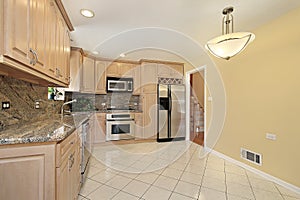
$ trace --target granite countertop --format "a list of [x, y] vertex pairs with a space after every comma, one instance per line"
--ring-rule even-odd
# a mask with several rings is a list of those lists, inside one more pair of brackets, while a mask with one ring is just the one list
[[141, 113], [144, 111], [140, 110], [110, 110], [102, 109], [104, 110], [99, 110], [95, 112], [97, 113]]
[[46, 142], [58, 142], [64, 139], [72, 133], [78, 127], [85, 121], [89, 119], [91, 113], [79, 113], [74, 115], [65, 116], [63, 122], [61, 122], [60, 115], [56, 115], [51, 119], [42, 119], [37, 121], [31, 122], [26, 123], [9, 127], [5, 130], [0, 132], [0, 145], [15, 144], [33, 143]]

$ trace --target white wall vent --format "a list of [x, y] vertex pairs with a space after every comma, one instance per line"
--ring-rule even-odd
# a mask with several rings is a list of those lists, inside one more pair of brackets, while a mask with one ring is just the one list
[[261, 166], [262, 164], [262, 155], [248, 150], [243, 148], [241, 148], [241, 157], [244, 159], [256, 164]]

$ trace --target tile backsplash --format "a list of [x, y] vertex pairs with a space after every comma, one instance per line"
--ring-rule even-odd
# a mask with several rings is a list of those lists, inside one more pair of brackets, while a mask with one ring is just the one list
[[[0, 76], [0, 105], [2, 105], [2, 102], [9, 101], [10, 103], [10, 109], [1, 109], [0, 116], [0, 131], [4, 130], [10, 126], [20, 126], [26, 122], [33, 121], [42, 120], [46, 118], [52, 118], [54, 114], [59, 113], [60, 108], [63, 102], [59, 101], [48, 100], [47, 96], [48, 88], [46, 87], [37, 85], [5, 76]], [[40, 109], [35, 109], [35, 104], [38, 100]]]

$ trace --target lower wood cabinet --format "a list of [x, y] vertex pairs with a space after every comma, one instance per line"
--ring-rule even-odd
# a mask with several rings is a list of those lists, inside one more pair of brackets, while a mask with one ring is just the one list
[[101, 143], [106, 141], [106, 113], [96, 113], [95, 116], [95, 125], [93, 133], [94, 135], [94, 144]]
[[80, 141], [76, 130], [75, 132], [63, 141], [57, 145], [56, 152], [56, 200], [70, 200], [77, 199], [78, 193], [80, 186]]
[[15, 145], [10, 145], [0, 146], [0, 199], [11, 200], [21, 199], [40, 200], [51, 200], [55, 199], [55, 144], [50, 144], [46, 145], [25, 146]]
[[135, 129], [134, 127], [135, 135], [135, 139], [138, 140], [143, 139], [144, 137], [143, 122], [143, 113], [135, 113]]
[[143, 94], [143, 127], [144, 131], [143, 136], [144, 139], [155, 139], [157, 136], [157, 94], [155, 93], [151, 93], [153, 94]]
[[80, 180], [81, 176], [80, 171], [80, 164], [81, 160], [79, 151], [80, 145], [80, 140], [76, 130], [73, 133], [60, 143], [30, 144], [4, 145], [0, 145], [0, 199], [11, 200], [21, 199], [40, 200], [73, 200], [77, 198], [80, 187]]

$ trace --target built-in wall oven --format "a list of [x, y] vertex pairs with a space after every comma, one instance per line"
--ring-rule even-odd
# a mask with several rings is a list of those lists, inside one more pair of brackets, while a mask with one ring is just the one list
[[134, 129], [135, 125], [134, 118], [134, 114], [130, 113], [112, 113], [106, 115], [106, 141], [115, 140], [130, 139], [134, 139]]

